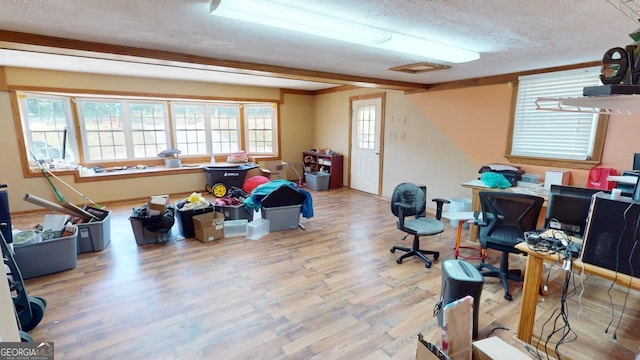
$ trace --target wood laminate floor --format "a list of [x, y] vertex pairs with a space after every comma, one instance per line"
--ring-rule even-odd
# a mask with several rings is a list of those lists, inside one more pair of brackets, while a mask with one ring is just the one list
[[[440, 296], [441, 261], [450, 257], [456, 231], [448, 226], [444, 234], [424, 239], [422, 247], [441, 251], [441, 258], [429, 270], [415, 257], [398, 265], [389, 250], [392, 245], [410, 246], [411, 239], [401, 241], [403, 234], [397, 229], [387, 200], [347, 189], [313, 192], [315, 217], [300, 220], [306, 228], [271, 233], [255, 242], [241, 237], [227, 238], [204, 244], [192, 239], [180, 239], [176, 226], [171, 240], [162, 244], [136, 245], [128, 216], [141, 201], [111, 203], [111, 242], [103, 251], [79, 254], [76, 269], [27, 280], [29, 294], [45, 297], [49, 303], [42, 322], [30, 333], [36, 341], [54, 341], [56, 359], [414, 359], [418, 332], [433, 336], [437, 333], [437, 321], [433, 316], [433, 309]], [[572, 311], [582, 304], [576, 325], [579, 341], [559, 347], [562, 358], [589, 359], [633, 359], [640, 343], [637, 326], [640, 297], [632, 291], [615, 342], [604, 331], [611, 312], [607, 292], [608, 285], [586, 278], [587, 283], [597, 288], [588, 292], [593, 300], [583, 297], [572, 305]], [[480, 303], [479, 338], [495, 335], [527, 352], [515, 339], [522, 284], [511, 282], [514, 302], [505, 301], [498, 279], [487, 278], [485, 282]], [[556, 269], [549, 271], [549, 295], [541, 298], [535, 335], [558, 304], [558, 294], [563, 278], [562, 272]], [[13, 229], [27, 229], [42, 220], [42, 213], [13, 216]], [[625, 288], [614, 293], [616, 310], [625, 298]], [[512, 256], [512, 266], [524, 269], [524, 257]], [[492, 253], [488, 261], [498, 263], [499, 255]]]

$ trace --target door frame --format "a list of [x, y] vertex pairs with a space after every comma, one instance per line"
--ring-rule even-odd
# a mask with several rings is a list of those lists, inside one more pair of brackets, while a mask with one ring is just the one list
[[353, 102], [360, 100], [375, 99], [379, 98], [381, 100], [380, 119], [380, 132], [378, 135], [379, 146], [380, 146], [378, 170], [378, 186], [377, 195], [380, 196], [382, 192], [383, 180], [384, 147], [385, 122], [386, 92], [376, 93], [353, 96], [349, 97], [349, 130], [348, 137], [349, 141], [348, 146], [348, 151], [347, 170], [348, 168], [347, 181], [348, 187], [351, 188], [351, 168], [352, 162], [351, 151], [353, 144], [352, 138], [353, 120]]

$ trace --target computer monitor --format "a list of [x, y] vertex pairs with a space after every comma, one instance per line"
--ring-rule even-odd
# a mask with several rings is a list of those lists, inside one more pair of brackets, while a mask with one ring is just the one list
[[635, 229], [640, 217], [640, 204], [627, 197], [621, 197], [617, 199], [611, 199], [610, 195], [598, 194], [594, 196], [583, 244], [582, 251], [582, 261], [587, 264], [591, 264], [617, 272], [636, 277], [640, 276], [640, 233]]
[[583, 237], [586, 225], [593, 194], [603, 191], [598, 189], [585, 188], [560, 185], [551, 185], [549, 194], [545, 222], [545, 228], [562, 230], [566, 233], [575, 236]]
[[633, 166], [632, 170], [640, 170], [640, 153], [635, 153], [634, 155]]

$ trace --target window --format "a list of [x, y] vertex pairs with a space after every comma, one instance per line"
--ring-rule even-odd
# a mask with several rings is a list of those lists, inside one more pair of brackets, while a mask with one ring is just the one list
[[275, 154], [275, 123], [274, 106], [261, 104], [245, 105], [245, 122], [247, 130], [247, 152], [257, 154]]
[[85, 153], [88, 162], [154, 158], [162, 151], [168, 148], [167, 124], [165, 104], [158, 102], [136, 102], [119, 100], [79, 99], [79, 114]]
[[[108, 163], [157, 159], [158, 152], [173, 148], [180, 150], [182, 159], [192, 157], [196, 163], [212, 155], [224, 155], [244, 149], [249, 155], [277, 155], [277, 105], [270, 103], [242, 103], [207, 101], [186, 99], [173, 101], [169, 100], [132, 97], [83, 97], [28, 93], [18, 93], [25, 143], [38, 159], [63, 159], [63, 151], [67, 161], [81, 164]], [[71, 110], [73, 103], [77, 104], [77, 118]], [[71, 132], [77, 127], [81, 130], [77, 137]], [[82, 158], [78, 158], [77, 148], [82, 148]]]
[[376, 104], [366, 104], [364, 105], [360, 105], [356, 107], [357, 111], [356, 136], [356, 144], [357, 148], [362, 149], [372, 150], [375, 148], [376, 136]]
[[172, 109], [176, 138], [176, 148], [184, 155], [204, 155], [208, 154], [207, 147], [205, 121], [205, 105], [201, 104], [178, 104], [172, 104]]
[[62, 160], [75, 161], [76, 155], [75, 148], [69, 140], [75, 138], [72, 131], [73, 127], [69, 99], [64, 97], [37, 95], [23, 95], [19, 97], [23, 129], [23, 134], [29, 155], [41, 161], [49, 159], [56, 161]]
[[600, 155], [598, 145], [604, 137], [601, 121], [607, 122], [600, 115], [591, 113], [546, 111], [536, 109], [535, 100], [539, 97], [577, 97], [582, 96], [584, 86], [594, 86], [601, 85], [599, 78], [600, 67], [585, 68], [549, 73], [523, 76], [519, 78], [516, 106], [514, 112], [511, 148], [507, 150], [507, 155], [524, 158], [551, 159], [565, 161], [584, 161], [599, 160]]
[[239, 105], [217, 105], [209, 107], [210, 121], [210, 126], [212, 153], [217, 154], [221, 154], [234, 152], [240, 150], [240, 131], [239, 127], [240, 109]]

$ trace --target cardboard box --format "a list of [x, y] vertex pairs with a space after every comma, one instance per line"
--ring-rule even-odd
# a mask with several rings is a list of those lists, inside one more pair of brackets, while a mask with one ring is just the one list
[[504, 341], [498, 337], [494, 336], [473, 342], [472, 346], [473, 352], [473, 360], [529, 360], [532, 358]]
[[196, 239], [204, 243], [219, 239], [224, 237], [224, 214], [215, 211], [197, 215], [192, 217]]
[[270, 179], [271, 177], [271, 172], [267, 169], [261, 167], [257, 167], [248, 170], [245, 177], [245, 180], [255, 176], [262, 176], [266, 177]]
[[155, 216], [160, 215], [164, 213], [168, 204], [169, 196], [167, 195], [157, 195], [155, 196], [151, 196], [148, 202], [147, 207], [147, 215], [151, 216]]
[[287, 180], [288, 165], [285, 161], [276, 160], [272, 161], [264, 161], [264, 167], [271, 173], [270, 178], [271, 180], [282, 179]]
[[544, 182], [544, 188], [549, 190], [551, 185], [568, 185], [570, 176], [570, 172], [568, 171], [555, 170], [546, 171]]

